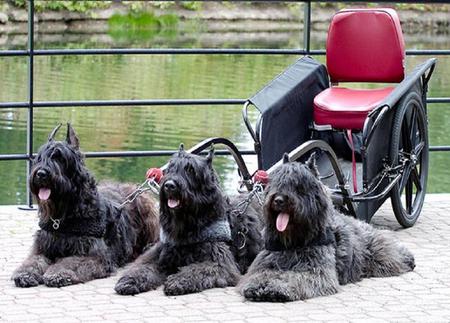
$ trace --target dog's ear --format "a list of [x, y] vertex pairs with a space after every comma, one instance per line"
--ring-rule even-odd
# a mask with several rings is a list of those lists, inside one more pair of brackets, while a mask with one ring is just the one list
[[183, 152], [184, 150], [184, 144], [182, 143], [180, 143], [179, 148], [179, 152]]
[[211, 145], [210, 149], [206, 157], [207, 164], [211, 166], [212, 164], [213, 159], [214, 155], [214, 147], [215, 146]]
[[70, 145], [76, 149], [79, 149], [79, 140], [73, 128], [70, 123], [67, 123], [67, 129], [66, 142]]
[[60, 128], [62, 125], [61, 123], [55, 127], [49, 135], [48, 137], [48, 141], [53, 141], [55, 136], [57, 132]]
[[283, 164], [289, 163], [290, 161], [289, 155], [286, 153], [284, 153], [283, 158]]
[[305, 164], [310, 170], [314, 176], [318, 178], [319, 177], [319, 173], [316, 162], [316, 152], [313, 152], [305, 163]]

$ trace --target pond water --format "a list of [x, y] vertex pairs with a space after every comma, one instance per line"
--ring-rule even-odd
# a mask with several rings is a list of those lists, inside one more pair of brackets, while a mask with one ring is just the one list
[[[60, 100], [202, 98], [247, 98], [298, 58], [292, 55], [113, 55], [107, 56], [60, 56], [35, 58], [35, 100]], [[182, 141], [187, 148], [208, 137], [219, 136], [231, 139], [241, 149], [252, 149], [252, 142], [242, 121], [241, 106], [160, 106], [155, 107], [108, 107], [54, 108], [36, 109], [34, 119], [34, 144], [36, 148], [44, 143], [49, 132], [59, 123], [71, 122], [78, 133], [83, 151], [156, 150], [175, 150]], [[142, 47], [189, 47], [298, 48], [302, 37], [299, 31], [281, 33], [205, 33], [187, 36], [183, 33], [151, 35], [147, 38], [126, 40], [112, 38], [107, 35], [57, 35], [55, 42], [38, 34], [36, 48]], [[163, 165], [168, 157], [156, 158], [116, 158], [88, 159], [87, 164], [97, 179], [112, 179], [137, 183], [142, 181], [147, 168]], [[27, 101], [27, 58], [0, 57], [0, 101]], [[0, 154], [15, 153], [24, 153], [26, 149], [26, 109], [0, 109]], [[25, 161], [0, 161], [0, 204], [21, 204], [25, 202]], [[430, 145], [449, 145], [450, 106], [443, 104], [429, 105], [429, 123]], [[429, 192], [450, 192], [450, 152], [432, 152], [430, 161]], [[434, 97], [450, 96], [450, 58], [438, 57], [439, 63], [431, 83], [429, 96]], [[450, 48], [450, 35], [425, 34], [406, 36], [407, 48], [412, 49], [432, 48], [437, 49]], [[228, 157], [216, 157], [215, 166], [227, 191], [234, 192], [238, 178], [234, 162]], [[23, 48], [26, 40], [22, 37], [3, 45], [3, 49]], [[324, 48], [325, 34], [313, 34], [312, 48]], [[407, 58], [407, 70], [427, 58], [422, 56]]]

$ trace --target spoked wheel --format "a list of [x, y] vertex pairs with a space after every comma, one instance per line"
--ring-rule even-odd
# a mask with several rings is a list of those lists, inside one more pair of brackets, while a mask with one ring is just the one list
[[390, 158], [393, 166], [401, 166], [401, 178], [391, 192], [391, 200], [393, 209], [398, 222], [405, 228], [413, 226], [420, 214], [425, 198], [428, 173], [428, 164], [429, 158], [427, 121], [421, 98], [416, 92], [410, 92], [399, 102], [395, 116], [393, 126], [390, 153]]

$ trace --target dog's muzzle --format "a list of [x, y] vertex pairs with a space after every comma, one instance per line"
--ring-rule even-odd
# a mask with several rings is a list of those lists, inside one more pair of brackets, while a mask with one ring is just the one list
[[164, 182], [162, 188], [164, 192], [167, 197], [167, 206], [172, 209], [178, 208], [180, 205], [180, 196], [179, 198], [180, 193], [180, 189], [178, 184], [174, 180], [170, 179], [169, 179]]
[[278, 194], [273, 197], [273, 198], [271, 202], [271, 208], [274, 213], [277, 214], [276, 220], [275, 221], [275, 225], [278, 231], [281, 232], [285, 231], [289, 223], [290, 217], [290, 212], [288, 212], [288, 201], [286, 196], [284, 195]]

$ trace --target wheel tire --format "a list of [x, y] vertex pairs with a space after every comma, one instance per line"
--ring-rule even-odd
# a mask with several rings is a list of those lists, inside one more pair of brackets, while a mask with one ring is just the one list
[[393, 167], [404, 163], [404, 167], [402, 171], [402, 177], [391, 190], [391, 203], [397, 220], [403, 227], [407, 228], [413, 226], [419, 217], [424, 201], [426, 191], [428, 172], [429, 150], [427, 120], [421, 97], [415, 92], [410, 92], [399, 102], [394, 119], [392, 133], [390, 151], [390, 158]]

